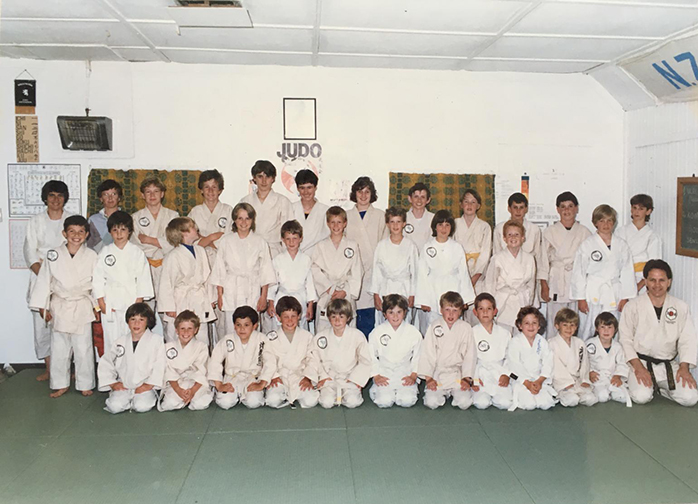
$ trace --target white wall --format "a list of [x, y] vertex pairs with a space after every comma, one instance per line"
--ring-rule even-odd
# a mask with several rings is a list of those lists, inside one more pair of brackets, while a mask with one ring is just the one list
[[[387, 205], [388, 171], [478, 173], [496, 173], [498, 191], [505, 196], [519, 188], [523, 171], [531, 175], [531, 204], [542, 203], [547, 213], [554, 212], [554, 197], [563, 190], [574, 190], [581, 200], [581, 220], [589, 225], [592, 208], [605, 201], [617, 207], [622, 206], [623, 166], [623, 110], [595, 80], [585, 75], [545, 75], [541, 74], [236, 66], [203, 66], [168, 64], [93, 63], [89, 81], [84, 63], [1, 59], [0, 86], [5, 91], [0, 119], [0, 164], [15, 162], [12, 81], [25, 67], [37, 79], [40, 153], [42, 162], [79, 162], [86, 178], [88, 167], [139, 168], [219, 168], [227, 179], [223, 200], [234, 204], [248, 190], [249, 168], [256, 159], [270, 159], [280, 168], [276, 153], [282, 144], [282, 97], [313, 97], [318, 99], [318, 141], [323, 147], [320, 199], [328, 199], [332, 180], [353, 180], [360, 175], [370, 175], [378, 187], [380, 207]], [[6, 327], [0, 333], [0, 361], [23, 362], [33, 361], [31, 323], [23, 298], [28, 272], [9, 270], [8, 246], [0, 246], [1, 302]], [[54, 116], [62, 114], [82, 114], [88, 99], [93, 115], [108, 115], [115, 120], [116, 145], [114, 153], [76, 156], [61, 151]], [[7, 179], [0, 176], [0, 200], [5, 220], [0, 225], [0, 236], [7, 237]], [[506, 202], [500, 199], [497, 205], [497, 220], [506, 217]]]
[[671, 293], [686, 301], [691, 308], [694, 319], [698, 324], [698, 259], [675, 254], [676, 227], [677, 178], [698, 175], [698, 103], [691, 102], [641, 109], [626, 114], [627, 147], [627, 167], [626, 200], [638, 193], [647, 193], [653, 197], [655, 207], [650, 224], [663, 240], [663, 256], [675, 271]]

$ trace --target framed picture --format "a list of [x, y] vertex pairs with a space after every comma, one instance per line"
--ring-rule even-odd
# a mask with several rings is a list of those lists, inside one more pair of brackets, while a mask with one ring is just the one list
[[316, 102], [316, 98], [283, 98], [283, 105], [284, 140], [317, 140]]

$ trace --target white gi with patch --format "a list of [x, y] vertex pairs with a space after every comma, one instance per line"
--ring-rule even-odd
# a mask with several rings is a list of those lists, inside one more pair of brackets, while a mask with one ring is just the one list
[[[171, 220], [180, 216], [177, 211], [161, 206], [156, 219], [146, 207], [132, 214], [134, 229], [130, 239], [137, 246], [145, 253], [151, 268], [151, 274], [153, 281], [154, 291], [158, 293], [162, 262], [165, 255], [173, 249], [166, 238], [166, 229]], [[138, 238], [141, 233], [158, 240], [160, 247], [148, 244], [143, 244]]]
[[469, 227], [467, 223], [462, 216], [456, 220], [456, 228], [453, 237], [464, 249], [469, 272], [471, 277], [477, 274], [482, 275], [475, 288], [476, 292], [481, 292], [482, 285], [492, 251], [492, 230], [489, 224], [476, 216]]
[[[291, 258], [289, 252], [285, 249], [273, 259], [273, 266], [276, 277], [276, 283], [268, 288], [268, 299], [274, 301], [275, 307], [281, 297], [290, 296], [300, 302], [302, 308], [300, 326], [305, 329], [309, 328], [306, 316], [308, 303], [318, 301], [312, 274], [312, 258], [299, 250], [295, 258]], [[272, 328], [278, 331], [281, 327], [278, 319], [274, 318]]]
[[427, 210], [426, 209], [423, 215], [419, 220], [414, 214], [412, 208], [407, 211], [406, 218], [406, 224], [404, 230], [404, 235], [412, 240], [417, 247], [418, 251], [422, 251], [424, 246], [432, 236], [431, 223], [435, 214]]
[[[584, 341], [572, 335], [569, 345], [559, 334], [548, 341], [554, 356], [553, 379], [553, 386], [557, 392], [557, 396], [561, 405], [567, 407], [573, 407], [579, 405], [591, 406], [599, 402], [591, 387], [591, 382], [589, 378], [590, 364]], [[581, 385], [587, 384], [588, 388]]]
[[495, 297], [498, 313], [496, 320], [498, 324], [505, 325], [507, 329], [513, 329], [519, 310], [523, 307], [533, 305], [535, 300], [536, 278], [536, 264], [532, 255], [520, 249], [516, 257], [507, 249], [494, 254], [490, 261], [484, 282], [483, 291], [491, 293]]
[[404, 386], [402, 379], [418, 372], [420, 349], [422, 342], [422, 336], [418, 329], [404, 321], [395, 331], [389, 322], [385, 322], [375, 327], [369, 335], [368, 341], [372, 358], [372, 376], [380, 375], [386, 377], [390, 382], [384, 386], [377, 386], [375, 381], [369, 390], [369, 394], [373, 402], [381, 408], [391, 407], [394, 403], [402, 407], [411, 407], [417, 402], [418, 396], [417, 381], [414, 385]]
[[[163, 386], [166, 364], [165, 349], [162, 336], [146, 330], [140, 339], [134, 351], [131, 333], [119, 337], [111, 348], [106, 351], [99, 363], [97, 372], [100, 392], [109, 392], [109, 396], [105, 402], [105, 410], [114, 414], [129, 410], [136, 412], [145, 412], [150, 410], [156, 405], [157, 399], [156, 390], [160, 390]], [[135, 390], [143, 384], [154, 386], [151, 390], [136, 394]], [[127, 390], [113, 391], [110, 386], [118, 382], [122, 383]]]
[[49, 310], [52, 316], [50, 378], [50, 387], [56, 390], [70, 387], [70, 370], [72, 357], [74, 356], [75, 366], [76, 389], [82, 391], [92, 390], [95, 386], [94, 371], [94, 355], [91, 323], [95, 320], [94, 309], [98, 306], [92, 295], [92, 275], [97, 258], [97, 254], [83, 244], [72, 258], [65, 244], [55, 249], [47, 250], [46, 260], [42, 265], [31, 295], [30, 308]]
[[[698, 351], [698, 338], [688, 305], [683, 301], [667, 293], [659, 321], [649, 296], [645, 293], [627, 303], [622, 313], [619, 326], [620, 342], [628, 362], [636, 358], [640, 358], [644, 366], [649, 368], [648, 362], [639, 357], [639, 353], [663, 361], [668, 361], [674, 378], [681, 362], [688, 363], [691, 369], [695, 367]], [[652, 365], [660, 394], [684, 406], [694, 406], [698, 401], [698, 390], [687, 387], [675, 380], [675, 390], [671, 390], [667, 376], [666, 364], [662, 363]], [[654, 392], [652, 388], [644, 386], [637, 381], [634, 371], [630, 369], [628, 379], [629, 392], [633, 402], [643, 404], [652, 400]]]
[[[615, 235], [624, 240], [628, 245], [631, 251], [635, 276], [636, 284], [644, 279], [643, 272], [644, 267], [647, 262], [652, 259], [662, 259], [662, 241], [650, 226], [646, 223], [639, 231], [632, 222], [624, 226], [620, 227], [616, 230]], [[645, 292], [647, 288], [643, 287], [641, 293]]]
[[[542, 246], [542, 234], [539, 226], [524, 218], [523, 224], [525, 231], [525, 238], [521, 248], [524, 252], [532, 255], [536, 263], [536, 269], [542, 260]], [[496, 224], [493, 235], [493, 255], [507, 249], [507, 246], [503, 236], [503, 228], [506, 221]], [[541, 279], [537, 275], [536, 279]]]
[[227, 410], [234, 406], [239, 402], [251, 409], [260, 407], [265, 404], [263, 391], [247, 391], [248, 386], [254, 382], [258, 382], [263, 363], [263, 352], [266, 340], [266, 336], [257, 331], [253, 331], [247, 343], [243, 345], [237, 333], [228, 334], [216, 344], [209, 360], [207, 377], [212, 386], [215, 386], [213, 382], [231, 383], [234, 388], [234, 392], [220, 392], [215, 389], [215, 401], [218, 406]]
[[[208, 236], [215, 233], [221, 232], [225, 235], [232, 232], [232, 212], [233, 208], [229, 205], [218, 201], [212, 212], [205, 203], [195, 206], [190, 212], [188, 217], [194, 220], [201, 236]], [[212, 242], [213, 246], [204, 247], [209, 260], [209, 264], [213, 264], [217, 253], [217, 248], [222, 237]]]
[[[355, 241], [343, 237], [337, 248], [330, 238], [318, 243], [312, 253], [312, 264], [311, 268], [314, 284], [319, 297], [316, 312], [316, 331], [318, 332], [330, 326], [326, 311], [327, 306], [331, 300], [332, 295], [337, 289], [347, 292], [346, 299], [351, 303], [353, 312], [356, 313], [356, 303], [361, 291], [363, 270], [358, 245]], [[351, 322], [352, 326], [356, 326], [355, 316]]]
[[260, 200], [256, 191], [243, 197], [240, 201], [251, 204], [256, 212], [256, 233], [266, 241], [273, 257], [283, 250], [280, 231], [282, 226], [286, 221], [293, 220], [294, 213], [290, 202], [287, 197], [276, 192], [272, 189], [263, 202]]
[[170, 382], [175, 382], [184, 389], [190, 389], [197, 383], [202, 384], [187, 406], [191, 410], [202, 410], [207, 409], [213, 399], [213, 392], [207, 378], [208, 345], [192, 338], [186, 346], [182, 347], [181, 343], [178, 339], [165, 345], [166, 368], [164, 378], [164, 388], [158, 406], [158, 411], [170, 411], [184, 408], [185, 404], [181, 397], [174, 391]]
[[435, 409], [444, 405], [448, 398], [452, 396], [452, 406], [465, 410], [473, 404], [472, 390], [465, 391], [461, 389], [461, 380], [466, 377], [474, 378], [477, 357], [471, 325], [462, 320], [456, 320], [450, 330], [444, 318], [440, 317], [430, 324], [425, 336], [421, 347], [418, 368], [418, 374], [420, 378], [425, 379], [431, 376], [437, 383], [437, 390], [433, 391], [425, 388], [423, 400], [425, 406], [431, 409]]
[[[629, 368], [620, 342], [613, 338], [609, 352], [604, 348], [600, 338], [597, 336], [590, 339], [586, 342], [587, 353], [589, 357], [590, 367], [590, 371], [596, 372], [599, 376], [597, 381], [592, 384], [593, 391], [600, 403], [608, 402], [610, 399], [624, 404], [628, 404], [629, 398], [627, 383]], [[611, 378], [616, 375], [621, 377], [622, 383], [620, 387], [611, 384]]]
[[232, 315], [236, 308], [246, 305], [256, 309], [261, 293], [262, 286], [275, 283], [275, 274], [269, 249], [266, 241], [256, 233], [250, 232], [246, 238], [240, 239], [238, 233], [231, 233], [222, 237], [219, 243], [219, 250], [209, 280], [209, 284], [223, 287], [223, 303], [222, 310], [225, 316], [225, 334], [231, 334], [235, 333]]
[[[554, 357], [546, 339], [537, 333], [531, 346], [523, 334], [519, 332], [512, 337], [507, 350], [507, 365], [510, 372], [516, 376], [513, 385], [513, 403], [510, 411], [518, 408], [526, 410], [540, 409], [545, 410], [552, 408], [556, 404], [555, 393], [552, 383], [552, 378], [554, 370]], [[524, 381], [528, 380], [532, 382], [538, 380], [541, 376], [545, 378], [540, 391], [534, 395], [524, 386]]]
[[300, 387], [300, 382], [306, 375], [306, 369], [309, 364], [313, 335], [306, 330], [297, 327], [290, 341], [282, 329], [271, 331], [267, 334], [263, 355], [263, 367], [259, 379], [270, 384], [273, 379], [280, 378], [281, 384], [266, 389], [266, 405], [275, 408], [281, 408], [296, 401], [304, 408], [310, 408], [317, 405], [320, 393], [314, 389], [302, 391]]
[[206, 329], [206, 323], [216, 319], [213, 307], [217, 297], [214, 291], [215, 287], [208, 282], [211, 271], [205, 249], [197, 245], [193, 246], [195, 256], [185, 246], [179, 245], [166, 255], [163, 262], [159, 288], [157, 293], [158, 305], [158, 310], [163, 313], [163, 320], [165, 324], [165, 335], [166, 341], [171, 342], [177, 339], [175, 327], [175, 318], [168, 316], [164, 312], [172, 312], [178, 314], [185, 310], [192, 310], [199, 318], [202, 326], [195, 338], [208, 346], [208, 335]]
[[105, 298], [106, 311], [101, 314], [101, 322], [103, 330], [104, 354], [110, 349], [118, 338], [130, 332], [124, 315], [128, 307], [135, 303], [137, 298], [150, 299], [154, 297], [153, 283], [150, 268], [144, 253], [140, 248], [130, 242], [126, 242], [123, 249], [119, 249], [114, 243], [104, 246], [100, 251], [95, 265], [92, 283], [93, 295], [95, 299]]
[[506, 410], [512, 406], [512, 384], [502, 388], [498, 383], [502, 375], [509, 377], [510, 372], [507, 367], [506, 358], [507, 349], [511, 338], [511, 332], [495, 323], [490, 334], [480, 323], [472, 327], [473, 333], [474, 345], [477, 351], [477, 362], [475, 370], [474, 383], [480, 387], [478, 391], [473, 391], [473, 405], [479, 409], [485, 409], [492, 405], [499, 409]]
[[[399, 244], [394, 244], [389, 237], [380, 241], [375, 250], [373, 267], [372, 284], [366, 286], [371, 295], [378, 294], [381, 298], [389, 294], [400, 294], [407, 299], [416, 294], [417, 272], [417, 265], [419, 256], [416, 245], [409, 239], [403, 238]], [[382, 324], [385, 319], [381, 311], [376, 310], [376, 324]]]
[[300, 246], [300, 250], [310, 256], [315, 246], [321, 241], [330, 236], [330, 231], [327, 225], [326, 218], [326, 213], [328, 206], [315, 200], [315, 204], [306, 218], [301, 201], [298, 201], [292, 204], [293, 216], [301, 225], [303, 229], [303, 240]]
[[319, 404], [324, 408], [330, 408], [336, 405], [343, 405], [349, 408], [354, 408], [359, 406], [363, 403], [362, 390], [371, 376], [372, 366], [371, 356], [368, 344], [363, 333], [357, 329], [346, 326], [341, 337], [335, 336], [332, 326], [320, 332], [314, 337], [311, 347], [311, 356], [305, 375], [315, 384], [327, 379], [320, 388]]
[[594, 323], [597, 316], [607, 310], [619, 319], [618, 304], [622, 299], [630, 299], [635, 297], [637, 290], [633, 268], [631, 252], [625, 241], [617, 237], [613, 236], [610, 250], [598, 233], [594, 233], [581, 244], [576, 253], [572, 272], [570, 292], [570, 300], [586, 300], [589, 307], [589, 314], [580, 313], [580, 325], [578, 334], [581, 339], [586, 340], [593, 336], [595, 329]]

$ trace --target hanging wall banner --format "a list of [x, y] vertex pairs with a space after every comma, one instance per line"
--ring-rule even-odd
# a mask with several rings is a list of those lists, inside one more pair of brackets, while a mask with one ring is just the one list
[[27, 114], [32, 115], [35, 113], [36, 101], [36, 80], [24, 80], [18, 79], [14, 81], [15, 83], [15, 114]]
[[698, 35], [690, 37], [676, 40], [665, 45], [653, 52], [620, 64], [620, 66], [640, 82], [650, 92], [663, 102], [676, 102], [698, 100]]
[[38, 117], [33, 115], [19, 115], [15, 117], [16, 140], [17, 156], [17, 162], [22, 163], [35, 163], [39, 162], [38, 125]]

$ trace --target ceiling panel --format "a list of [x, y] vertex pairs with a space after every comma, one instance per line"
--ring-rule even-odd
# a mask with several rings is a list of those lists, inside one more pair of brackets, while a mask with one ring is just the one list
[[25, 47], [13, 46], [0, 46], [0, 55], [5, 57], [20, 58], [24, 58], [35, 59], [36, 57], [29, 48]]
[[163, 61], [154, 51], [147, 47], [138, 47], [140, 48], [132, 47], [124, 48], [116, 47], [110, 48], [110, 49], [126, 60], [136, 62]]
[[575, 38], [540, 37], [524, 37], [508, 36], [500, 39], [477, 56], [483, 57], [541, 59], [577, 59], [607, 61], [647, 44], [646, 40], [589, 39]]
[[366, 32], [346, 31], [327, 31], [323, 30], [320, 34], [320, 52], [343, 53], [416, 55], [421, 56], [445, 56], [466, 57], [478, 46], [488, 39], [487, 37], [448, 35]]
[[2, 28], [0, 32], [0, 42], [22, 44], [41, 44], [45, 43], [72, 44], [125, 45], [141, 45], [139, 40], [128, 27], [118, 22], [72, 21], [30, 21], [32, 22], [2, 20]]
[[464, 67], [466, 70], [479, 71], [497, 71], [520, 72], [551, 73], [568, 73], [583, 72], [596, 65], [595, 63], [577, 62], [536, 61], [490, 60], [473, 60], [466, 63]]
[[259, 53], [240, 53], [221, 51], [176, 50], [168, 49], [162, 52], [174, 62], [200, 64], [231, 64], [244, 65], [248, 64], [271, 65], [283, 65], [306, 66], [311, 65], [311, 55]]
[[412, 58], [389, 57], [383, 56], [373, 57], [332, 54], [321, 54], [317, 57], [319, 66], [333, 67], [366, 68], [416, 69], [437, 70], [459, 70], [463, 68], [464, 60], [448, 59]]
[[113, 17], [100, 1], [72, 0], [2, 0], [0, 3], [0, 13], [3, 18], [11, 17], [34, 18], [73, 18], [112, 19]]
[[314, 26], [316, 17], [316, 0], [244, 0], [243, 4], [248, 10], [252, 19], [253, 24], [274, 24], [283, 25]]
[[434, 1], [412, 0], [356, 0], [352, 1], [325, 1], [322, 5], [322, 13], [321, 26], [403, 30], [452, 31], [461, 32], [496, 32], [519, 10], [529, 5], [529, 2], [492, 0], [444, 0]]
[[135, 19], [144, 20], [172, 20], [167, 11], [168, 7], [177, 5], [174, 0], [109, 0], [112, 5], [126, 18], [131, 20]]
[[50, 46], [49, 46], [31, 46], [30, 51], [35, 54], [38, 59], [55, 60], [76, 60], [107, 61], [120, 61], [119, 57], [106, 47], [99, 47], [95, 46], [91, 47]]
[[542, 4], [511, 29], [510, 33], [571, 34], [586, 35], [665, 37], [674, 32], [698, 23], [698, 9], [691, 9], [667, 7], [650, 7], [630, 5], [580, 4], [555, 2]]
[[158, 47], [179, 47], [217, 49], [261, 50], [276, 51], [311, 51], [313, 36], [312, 30], [294, 29], [254, 28], [229, 29], [225, 28], [201, 28], [182, 30], [181, 36], [177, 34], [177, 27], [173, 25], [149, 24], [137, 23], [138, 27], [150, 41]]

